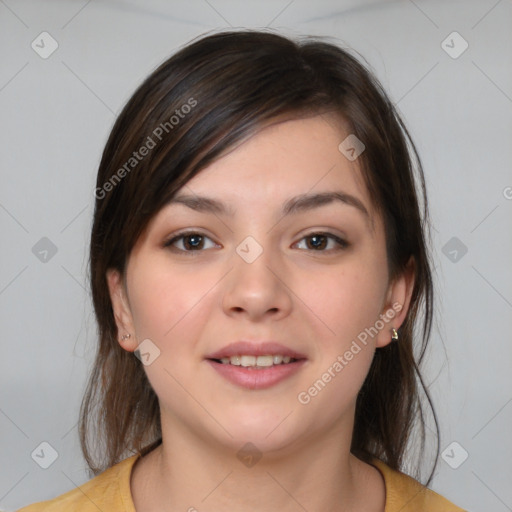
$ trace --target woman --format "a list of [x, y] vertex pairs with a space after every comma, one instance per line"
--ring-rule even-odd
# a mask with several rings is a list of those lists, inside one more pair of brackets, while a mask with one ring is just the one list
[[[419, 390], [426, 394], [413, 353], [424, 354], [431, 328], [433, 293], [427, 246], [428, 211], [422, 170], [409, 134], [380, 85], [359, 62], [339, 47], [312, 38], [296, 42], [269, 32], [241, 31], [215, 34], [192, 42], [160, 66], [136, 91], [117, 120], [105, 148], [98, 173], [90, 258], [92, 291], [100, 338], [96, 361], [82, 406], [80, 429], [83, 452], [95, 479], [60, 497], [22, 510], [211, 511], [231, 510], [449, 511], [462, 510], [400, 471], [415, 430], [425, 437]], [[413, 340], [414, 327], [420, 319], [422, 338]], [[418, 192], [415, 183], [413, 159], [417, 161]]]

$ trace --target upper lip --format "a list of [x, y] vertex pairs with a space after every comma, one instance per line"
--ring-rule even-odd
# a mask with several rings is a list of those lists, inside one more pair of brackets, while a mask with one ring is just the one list
[[237, 341], [226, 346], [217, 351], [206, 356], [207, 359], [218, 359], [240, 355], [251, 355], [255, 356], [272, 355], [277, 355], [288, 356], [294, 359], [306, 359], [305, 355], [283, 345], [277, 342], [271, 341], [252, 342], [246, 341]]

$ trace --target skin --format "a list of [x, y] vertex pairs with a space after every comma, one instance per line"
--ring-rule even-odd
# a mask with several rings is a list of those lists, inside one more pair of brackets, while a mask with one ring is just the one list
[[[195, 211], [182, 204], [169, 204], [156, 215], [131, 252], [124, 277], [112, 269], [106, 274], [119, 334], [131, 333], [131, 337], [120, 342], [125, 350], [134, 351], [142, 340], [150, 338], [161, 353], [145, 370], [161, 406], [163, 444], [136, 463], [130, 480], [136, 511], [212, 510], [263, 511], [273, 510], [378, 511], [384, 511], [385, 489], [380, 471], [349, 453], [357, 397], [371, 364], [375, 349], [391, 343], [391, 327], [398, 329], [406, 317], [414, 281], [413, 267], [393, 282], [389, 281], [383, 221], [373, 207], [356, 161], [350, 162], [337, 148], [348, 134], [334, 117], [322, 116], [283, 121], [267, 126], [195, 176], [180, 192], [215, 198], [236, 212], [234, 216]], [[295, 375], [266, 390], [252, 390], [236, 386], [219, 375], [204, 358], [232, 341], [241, 340], [275, 340], [306, 355], [307, 361]], [[301, 404], [296, 397], [319, 379], [365, 328], [369, 328], [397, 302], [403, 307], [347, 365], [307, 404]], [[283, 217], [280, 210], [288, 198], [301, 194], [341, 190], [358, 198], [370, 214], [369, 220], [355, 207], [337, 201]], [[206, 236], [202, 250], [190, 250], [191, 238], [174, 242], [174, 251], [164, 243], [186, 227]], [[235, 250], [248, 235], [254, 238], [264, 251], [253, 263], [246, 263]], [[264, 455], [253, 467], [246, 467], [235, 455], [249, 441]], [[320, 238], [320, 250], [312, 242], [312, 234], [328, 231], [350, 243], [345, 249], [332, 240]]]

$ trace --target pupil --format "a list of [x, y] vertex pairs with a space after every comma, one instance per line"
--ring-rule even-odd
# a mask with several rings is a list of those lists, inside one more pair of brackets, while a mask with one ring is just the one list
[[313, 247], [316, 248], [323, 247], [325, 242], [325, 236], [322, 235], [316, 236], [317, 235], [310, 237], [310, 241]]
[[189, 242], [186, 243], [193, 248], [197, 248], [201, 245], [202, 239], [203, 238], [199, 235], [190, 235], [185, 239]]

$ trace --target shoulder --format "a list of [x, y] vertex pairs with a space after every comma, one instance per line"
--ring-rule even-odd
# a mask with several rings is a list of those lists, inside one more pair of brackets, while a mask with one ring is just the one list
[[380, 471], [384, 478], [386, 490], [386, 499], [385, 512], [464, 512], [464, 509], [458, 507], [442, 496], [424, 486], [413, 478], [403, 473], [394, 470], [378, 459], [374, 458], [371, 463], [374, 466]]
[[115, 510], [119, 512], [135, 512], [130, 490], [130, 483], [131, 469], [140, 455], [136, 454], [120, 462], [83, 484], [70, 491], [50, 500], [33, 504], [18, 510], [18, 512], [67, 512], [71, 511], [84, 512], [98, 512], [98, 510]]

